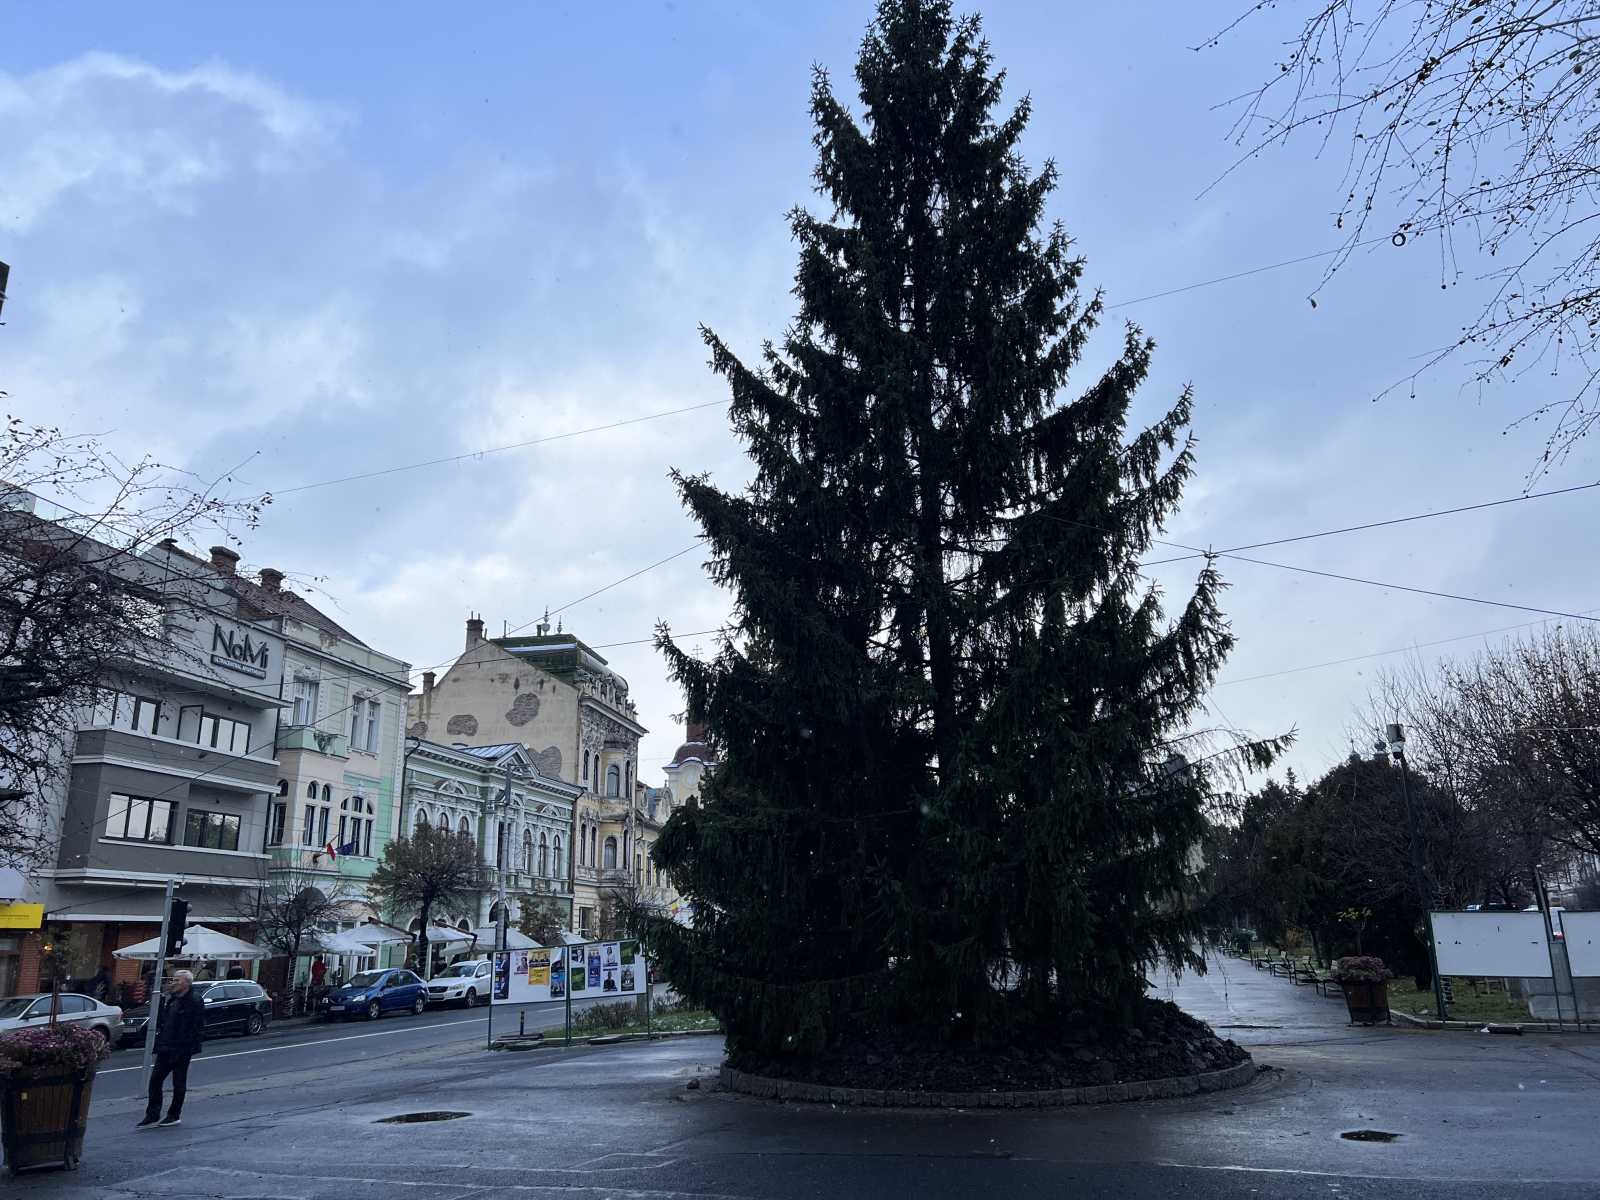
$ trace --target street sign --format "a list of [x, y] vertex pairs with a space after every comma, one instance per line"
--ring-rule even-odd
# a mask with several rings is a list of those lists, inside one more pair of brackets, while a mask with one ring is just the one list
[[37, 929], [41, 927], [44, 906], [40, 904], [15, 902], [0, 904], [0, 929]]

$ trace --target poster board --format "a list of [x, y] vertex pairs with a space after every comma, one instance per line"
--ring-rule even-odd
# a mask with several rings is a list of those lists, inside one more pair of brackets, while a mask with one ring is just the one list
[[567, 1001], [569, 994], [574, 1000], [619, 998], [641, 995], [647, 990], [648, 966], [636, 940], [627, 940], [494, 952], [492, 1004], [523, 1004]]
[[1560, 913], [1571, 973], [1576, 978], [1600, 977], [1600, 912], [1575, 912], [1568, 911]]
[[1445, 976], [1551, 978], [1551, 963], [1543, 916], [1540, 912], [1436, 912], [1432, 914], [1440, 974]]

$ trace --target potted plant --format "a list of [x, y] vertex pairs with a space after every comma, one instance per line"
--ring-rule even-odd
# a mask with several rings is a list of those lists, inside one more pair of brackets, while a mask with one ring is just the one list
[[1389, 1023], [1390, 1017], [1386, 983], [1394, 976], [1379, 957], [1367, 956], [1350, 956], [1338, 959], [1330, 975], [1332, 979], [1339, 984], [1345, 996], [1351, 1022], [1363, 1024]]
[[96, 1033], [73, 1023], [59, 1023], [0, 1034], [0, 1135], [6, 1169], [12, 1173], [37, 1166], [58, 1165], [75, 1170], [81, 1153], [93, 1081], [97, 1066], [111, 1051], [106, 1041]]

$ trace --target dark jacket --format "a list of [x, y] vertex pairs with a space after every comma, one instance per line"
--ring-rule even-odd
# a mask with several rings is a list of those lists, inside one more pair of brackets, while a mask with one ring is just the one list
[[155, 1046], [157, 1052], [175, 1056], [186, 1056], [200, 1053], [204, 1035], [204, 1006], [192, 987], [181, 996], [164, 996], [161, 1002]]

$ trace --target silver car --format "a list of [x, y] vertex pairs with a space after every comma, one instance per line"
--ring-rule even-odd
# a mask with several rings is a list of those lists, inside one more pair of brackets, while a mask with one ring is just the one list
[[[60, 993], [57, 1020], [84, 1025], [100, 1035], [113, 1047], [120, 1042], [123, 1030], [122, 1009], [104, 1004], [89, 996], [73, 993]], [[45, 993], [18, 996], [0, 1000], [0, 1032], [38, 1027], [49, 1023], [51, 1008], [51, 994]]]

